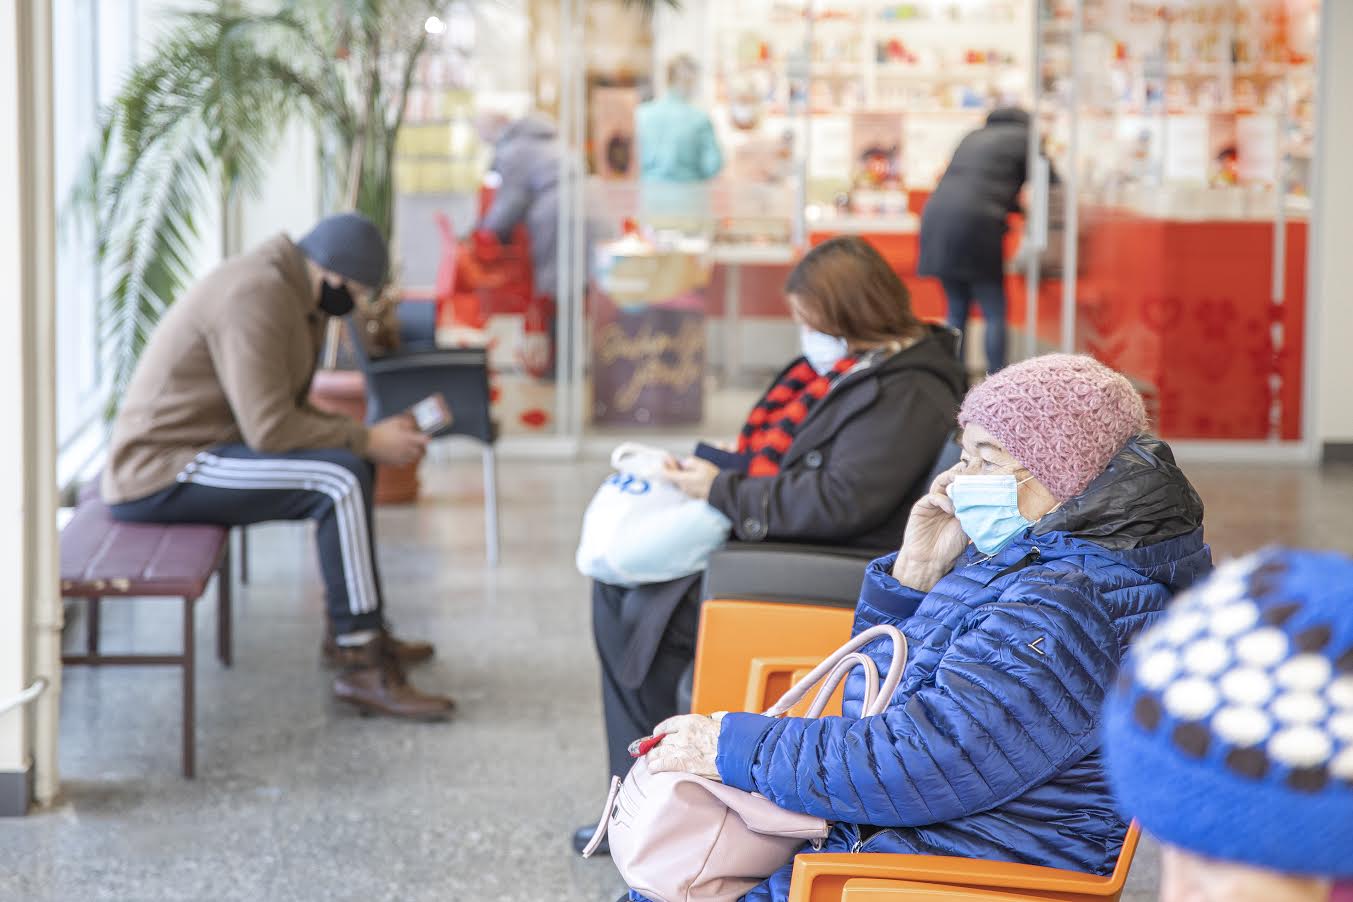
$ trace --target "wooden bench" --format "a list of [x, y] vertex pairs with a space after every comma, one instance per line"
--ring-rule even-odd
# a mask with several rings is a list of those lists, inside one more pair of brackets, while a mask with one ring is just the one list
[[[173, 666], [182, 668], [182, 772], [187, 779], [195, 775], [195, 662], [194, 603], [203, 595], [214, 573], [218, 575], [218, 611], [217, 654], [224, 667], [232, 666], [230, 558], [228, 530], [219, 526], [184, 524], [158, 525], [115, 522], [108, 508], [92, 493], [86, 493], [62, 533], [59, 554], [62, 597], [86, 599], [87, 620], [86, 653], [63, 655], [63, 664], [70, 666]], [[183, 600], [183, 646], [180, 654], [101, 654], [100, 649], [100, 605], [103, 600], [122, 597], [169, 597]]]

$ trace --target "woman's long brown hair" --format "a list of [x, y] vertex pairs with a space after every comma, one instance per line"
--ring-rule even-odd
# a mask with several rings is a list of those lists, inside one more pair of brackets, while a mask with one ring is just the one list
[[827, 334], [844, 338], [852, 345], [866, 345], [913, 338], [919, 335], [923, 324], [912, 311], [909, 292], [899, 276], [870, 244], [857, 236], [844, 236], [831, 239], [815, 247], [797, 264], [786, 282], [785, 293], [795, 296], [797, 312], [809, 327]]

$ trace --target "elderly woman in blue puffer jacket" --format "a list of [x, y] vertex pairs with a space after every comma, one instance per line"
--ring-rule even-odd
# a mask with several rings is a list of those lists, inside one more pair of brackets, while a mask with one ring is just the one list
[[[651, 770], [690, 770], [766, 796], [785, 808], [820, 816], [835, 823], [824, 851], [896, 852], [947, 855], [1033, 864], [1103, 874], [1111, 870], [1126, 831], [1107, 790], [1098, 748], [1101, 707], [1129, 641], [1158, 615], [1169, 599], [1211, 569], [1210, 553], [1202, 534], [1202, 503], [1162, 442], [1146, 436], [1143, 401], [1125, 378], [1085, 356], [1049, 355], [1005, 369], [969, 393], [961, 412], [962, 462], [940, 477], [913, 509], [902, 550], [869, 565], [854, 620], [856, 633], [881, 622], [897, 625], [907, 637], [911, 655], [892, 704], [882, 716], [858, 719], [862, 676], [847, 685], [845, 717], [813, 720], [733, 713], [718, 720], [693, 714], [674, 718], [656, 728], [670, 735], [648, 756]], [[756, 902], [787, 898], [791, 867], [787, 866], [745, 897]], [[889, 648], [868, 648], [886, 670]]]

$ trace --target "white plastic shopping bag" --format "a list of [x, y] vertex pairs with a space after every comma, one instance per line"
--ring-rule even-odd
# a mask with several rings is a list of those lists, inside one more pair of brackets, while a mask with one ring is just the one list
[[690, 498], [661, 476], [667, 452], [634, 443], [623, 443], [612, 454], [613, 473], [598, 490], [585, 512], [575, 564], [583, 575], [611, 584], [628, 587], [677, 579], [703, 570], [711, 553], [727, 541], [732, 521], [705, 502]]

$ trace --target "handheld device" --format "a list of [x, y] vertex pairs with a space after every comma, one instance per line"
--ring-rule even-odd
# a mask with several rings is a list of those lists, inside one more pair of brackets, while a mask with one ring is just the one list
[[699, 442], [694, 451], [694, 456], [712, 463], [720, 469], [740, 472], [744, 472], [747, 468], [747, 460], [744, 455], [717, 447], [704, 442]]
[[450, 425], [452, 421], [452, 413], [442, 393], [434, 393], [413, 405], [409, 410], [419, 430], [427, 435], [432, 435]]

